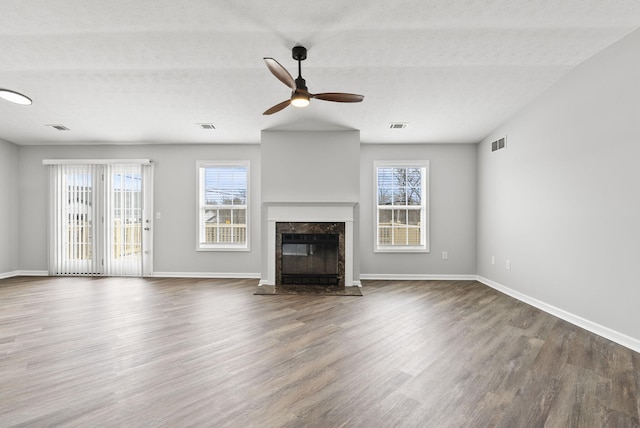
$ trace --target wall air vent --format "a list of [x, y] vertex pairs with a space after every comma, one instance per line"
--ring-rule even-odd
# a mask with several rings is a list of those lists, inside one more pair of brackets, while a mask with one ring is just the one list
[[215, 130], [216, 128], [214, 124], [210, 123], [197, 123], [199, 124], [195, 124], [202, 129], [209, 130]]
[[389, 125], [389, 129], [394, 130], [398, 130], [407, 128], [408, 124], [409, 123], [403, 123], [398, 122], [394, 123], [390, 123]]
[[59, 124], [47, 124], [49, 125], [44, 125], [50, 127], [51, 127], [59, 131], [69, 131], [70, 129], [63, 125]]
[[491, 145], [491, 151], [493, 152], [506, 148], [506, 136], [492, 142]]

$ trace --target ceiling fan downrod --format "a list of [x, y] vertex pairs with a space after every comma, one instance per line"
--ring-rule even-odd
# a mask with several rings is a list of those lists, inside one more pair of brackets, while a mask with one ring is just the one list
[[307, 58], [307, 49], [302, 46], [296, 46], [292, 48], [292, 58], [298, 62], [298, 76], [295, 80], [297, 89], [307, 91], [306, 82], [304, 78], [302, 78], [301, 71], [301, 62]]

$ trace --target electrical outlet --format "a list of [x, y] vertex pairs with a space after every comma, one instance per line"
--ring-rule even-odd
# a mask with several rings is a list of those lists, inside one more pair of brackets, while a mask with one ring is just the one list
[[495, 257], [496, 256], [491, 256], [491, 264], [494, 265], [495, 265], [496, 262]]
[[444, 251], [443, 253], [442, 251], [442, 258], [443, 260], [447, 260], [448, 258], [448, 252]]
[[511, 270], [511, 262], [510, 260], [506, 260], [506, 264], [505, 266], [506, 270]]

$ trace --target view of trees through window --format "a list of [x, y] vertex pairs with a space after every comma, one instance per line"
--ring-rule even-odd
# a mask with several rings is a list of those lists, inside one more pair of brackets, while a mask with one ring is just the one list
[[424, 231], [425, 205], [423, 200], [425, 171], [424, 167], [382, 166], [376, 168], [377, 182], [377, 246], [424, 246]]

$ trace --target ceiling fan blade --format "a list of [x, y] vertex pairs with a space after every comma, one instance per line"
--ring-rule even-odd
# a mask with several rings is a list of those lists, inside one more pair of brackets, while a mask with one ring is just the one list
[[270, 115], [277, 112], [281, 111], [289, 105], [291, 100], [289, 99], [275, 105], [264, 112], [263, 115]]
[[346, 93], [322, 93], [318, 94], [311, 94], [311, 97], [314, 98], [323, 100], [327, 101], [340, 102], [350, 103], [359, 102], [363, 101], [364, 97], [363, 95], [352, 94]]
[[293, 90], [295, 90], [296, 86], [294, 78], [290, 74], [283, 66], [274, 59], [265, 57], [264, 60], [267, 66], [274, 76], [286, 85]]

